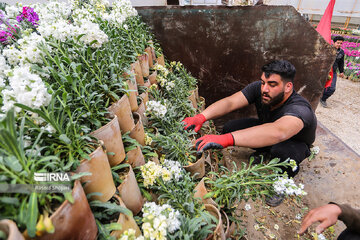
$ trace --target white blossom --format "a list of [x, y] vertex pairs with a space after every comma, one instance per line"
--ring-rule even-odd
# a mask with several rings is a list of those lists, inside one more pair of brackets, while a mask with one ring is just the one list
[[147, 107], [147, 110], [145, 111], [153, 113], [156, 117], [160, 118], [164, 117], [167, 111], [167, 108], [163, 105], [160, 102], [151, 100], [146, 103]]
[[165, 159], [163, 163], [163, 166], [168, 169], [171, 174], [173, 180], [178, 181], [182, 178], [183, 169], [180, 163], [179, 162], [166, 159]]
[[299, 184], [297, 187], [293, 180], [288, 178], [278, 177], [276, 181], [275, 181], [273, 185], [274, 189], [278, 194], [295, 195], [306, 195], [307, 193], [303, 190], [304, 186], [303, 184]]
[[247, 211], [251, 210], [251, 205], [249, 204], [245, 204], [244, 209]]

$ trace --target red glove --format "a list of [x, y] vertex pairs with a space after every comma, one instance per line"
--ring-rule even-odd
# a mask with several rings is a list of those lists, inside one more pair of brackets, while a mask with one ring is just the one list
[[195, 132], [198, 132], [202, 126], [203, 124], [206, 120], [205, 116], [201, 114], [198, 114], [193, 117], [189, 117], [185, 118], [182, 122], [185, 124], [184, 129], [186, 130], [190, 130], [194, 129]]
[[220, 149], [225, 148], [229, 146], [233, 146], [234, 144], [234, 138], [232, 134], [230, 133], [226, 133], [228, 134], [218, 135], [206, 135], [198, 139], [195, 144], [196, 146], [198, 156], [199, 155], [201, 155], [203, 151], [207, 150], [208, 149]]

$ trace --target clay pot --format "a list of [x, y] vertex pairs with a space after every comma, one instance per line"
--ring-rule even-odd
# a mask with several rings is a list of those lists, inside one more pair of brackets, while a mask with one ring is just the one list
[[149, 76], [149, 56], [146, 54], [142, 54], [144, 55], [141, 55], [137, 57], [140, 63], [141, 68], [143, 76], [144, 77], [145, 77]]
[[145, 160], [141, 150], [140, 146], [137, 146], [136, 148], [130, 151], [126, 154], [127, 156], [127, 162], [133, 167], [137, 167], [141, 166], [145, 164]]
[[133, 171], [131, 166], [129, 166], [129, 170], [126, 176], [123, 181], [118, 188], [119, 193], [121, 198], [125, 204], [127, 208], [131, 210], [135, 216], [136, 215], [141, 211], [144, 202], [138, 185]]
[[208, 198], [204, 199], [204, 194], [205, 196], [208, 192], [205, 186], [204, 179], [202, 179], [195, 188], [194, 191], [195, 189], [194, 197], [197, 198], [201, 198], [203, 203], [206, 204], [211, 204], [215, 206], [216, 207], [218, 207], [218, 205], [212, 198]]
[[112, 104], [108, 109], [111, 113], [117, 116], [117, 120], [118, 120], [121, 132], [123, 134], [133, 129], [135, 125], [132, 113], [130, 104], [129, 99], [127, 95], [124, 95], [120, 100], [115, 103]]
[[198, 102], [199, 98], [198, 87], [196, 87], [195, 91], [194, 89], [196, 99]]
[[157, 59], [156, 58], [158, 64], [159, 64], [165, 67], [165, 64], [164, 55], [159, 56]]
[[147, 47], [145, 50], [145, 51], [148, 56], [148, 63], [150, 68], [153, 68], [154, 64], [153, 65], [153, 60], [154, 60], [152, 56], [152, 49], [151, 47]]
[[218, 223], [213, 233], [209, 235], [206, 239], [207, 240], [224, 240], [226, 239], [224, 231], [222, 224], [222, 220], [220, 212], [216, 207], [210, 204], [205, 204], [205, 209], [212, 215], [216, 218], [218, 219]]
[[99, 129], [95, 131], [90, 133], [90, 134], [98, 139], [103, 141], [107, 152], [111, 152], [115, 154], [113, 155], [108, 155], [110, 166], [115, 166], [122, 162], [125, 158], [125, 152], [122, 140], [119, 124], [117, 116], [115, 114], [115, 117], [107, 124]]
[[[65, 239], [76, 240], [80, 239], [83, 240], [92, 240], [96, 239], [97, 235], [97, 228], [94, 216], [90, 208], [84, 191], [79, 180], [76, 180], [72, 191], [72, 195], [75, 202], [71, 203], [66, 199], [57, 210], [52, 214], [50, 218], [55, 228], [55, 232], [51, 234], [49, 233], [45, 233], [41, 236], [36, 238], [42, 240], [61, 240]], [[26, 231], [23, 235], [27, 235]]]
[[144, 80], [142, 71], [141, 66], [139, 61], [137, 61], [131, 64], [131, 70], [132, 72], [135, 76], [136, 81], [138, 85], [144, 85]]
[[[139, 109], [135, 112], [139, 114], [142, 122], [143, 126], [147, 126], [148, 124], [148, 120], [146, 114], [146, 109], [145, 109], [146, 107], [143, 101], [142, 101], [138, 108]], [[135, 124], [134, 125], [135, 127]]]
[[90, 154], [91, 160], [86, 159], [82, 160], [76, 172], [78, 173], [83, 172], [89, 172], [93, 174], [89, 176], [85, 176], [81, 177], [81, 182], [85, 183], [84, 188], [86, 194], [97, 192], [103, 195], [93, 195], [90, 200], [98, 200], [104, 202], [108, 201], [114, 194], [116, 190], [113, 180], [111, 171], [110, 166], [107, 155], [103, 150], [102, 147], [98, 147], [95, 151]]
[[[199, 159], [194, 163], [190, 165], [184, 166], [184, 169], [192, 174], [191, 175], [191, 176], [195, 176], [195, 179], [199, 179], [203, 177], [205, 174], [205, 157], [204, 153], [200, 159]], [[196, 173], [196, 177], [195, 175]]]
[[189, 92], [190, 94], [188, 98], [188, 100], [190, 100], [194, 108], [197, 109], [197, 105], [196, 96], [195, 90], [193, 90]]
[[20, 232], [16, 224], [16, 223], [11, 220], [5, 219], [1, 220], [0, 221], [0, 231], [4, 232], [6, 235], [6, 239], [9, 240], [23, 240], [24, 238], [22, 234]]
[[201, 106], [199, 110], [201, 112], [203, 112], [204, 111], [206, 107], [205, 98], [200, 96], [199, 99]]
[[145, 106], [145, 110], [146, 108], [146, 104], [149, 100], [149, 95], [147, 91], [145, 93], [144, 91], [141, 95], [140, 93], [140, 96], [142, 99]]
[[131, 109], [132, 112], [136, 111], [138, 109], [137, 98], [138, 92], [136, 84], [129, 80], [125, 81], [127, 82], [130, 91], [128, 92], [129, 96], [128, 95]]
[[223, 223], [226, 224], [226, 230], [225, 228], [224, 232], [226, 239], [231, 238], [231, 234], [235, 231], [231, 231], [230, 226], [230, 222], [228, 217], [226, 213], [224, 212], [226, 211], [221, 210], [221, 214]]
[[[125, 214], [121, 213], [120, 214], [117, 223], [121, 224], [121, 230], [112, 231], [110, 235], [116, 238], [117, 239], [119, 239], [122, 234], [127, 230], [130, 229], [134, 229], [135, 231], [135, 236], [138, 237], [141, 235], [141, 231], [139, 227], [133, 217], [134, 216], [129, 216]], [[115, 195], [113, 196], [119, 201], [119, 205], [125, 208], [127, 208], [125, 204], [119, 196]]]
[[134, 128], [130, 131], [130, 135], [129, 136], [134, 139], [138, 141], [142, 146], [145, 146], [145, 134], [143, 125], [141, 119], [140, 115], [138, 113], [134, 112], [133, 115], [135, 124]]
[[153, 84], [157, 84], [157, 80], [156, 79], [157, 75], [157, 71], [156, 70], [151, 74], [149, 75], [148, 79], [151, 85]]

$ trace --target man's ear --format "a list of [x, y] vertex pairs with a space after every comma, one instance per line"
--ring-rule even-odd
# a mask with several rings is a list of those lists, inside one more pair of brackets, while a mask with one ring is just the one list
[[293, 83], [291, 82], [287, 82], [285, 85], [285, 93], [288, 93], [292, 91], [293, 89]]

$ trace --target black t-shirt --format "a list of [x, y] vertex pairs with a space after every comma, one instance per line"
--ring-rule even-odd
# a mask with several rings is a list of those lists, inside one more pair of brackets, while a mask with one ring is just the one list
[[277, 108], [272, 111], [271, 112], [269, 106], [262, 104], [261, 99], [261, 81], [257, 81], [250, 84], [243, 89], [242, 92], [245, 96], [250, 104], [255, 103], [256, 108], [259, 119], [262, 123], [268, 123], [273, 122], [284, 116], [294, 116], [302, 120], [304, 125], [303, 129], [299, 133], [295, 135], [290, 139], [294, 140], [304, 142], [308, 145], [310, 145], [314, 142], [315, 138], [315, 133], [317, 124], [317, 120], [314, 112], [311, 107], [310, 103], [304, 98], [298, 94], [294, 91], [284, 104]]

